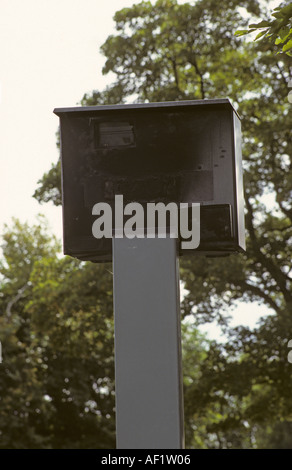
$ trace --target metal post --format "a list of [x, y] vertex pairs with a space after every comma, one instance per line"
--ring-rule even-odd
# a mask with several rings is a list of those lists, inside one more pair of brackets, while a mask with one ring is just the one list
[[114, 302], [115, 328], [116, 423], [117, 437], [117, 449], [183, 449], [183, 408], [179, 292], [179, 282], [177, 248], [177, 239], [169, 238], [113, 238]]

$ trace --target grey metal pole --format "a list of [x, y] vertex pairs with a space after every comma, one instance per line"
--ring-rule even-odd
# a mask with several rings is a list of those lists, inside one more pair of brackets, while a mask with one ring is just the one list
[[115, 360], [117, 449], [180, 449], [184, 447], [181, 351], [178, 260], [176, 238], [113, 238], [114, 304], [115, 328]]

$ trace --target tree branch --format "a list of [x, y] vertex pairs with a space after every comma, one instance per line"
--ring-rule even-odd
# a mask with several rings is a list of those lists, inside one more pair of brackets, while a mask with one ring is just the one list
[[171, 60], [174, 75], [176, 86], [178, 90], [179, 91], [180, 91], [179, 86], [179, 79], [177, 69], [177, 63], [175, 58], [170, 58], [170, 62]]
[[194, 67], [196, 72], [200, 79], [200, 88], [201, 98], [204, 99], [205, 99], [205, 92], [204, 83], [203, 74], [200, 70], [195, 56], [193, 52], [189, 55], [188, 61], [189, 59], [190, 64]]
[[14, 304], [17, 303], [19, 299], [23, 296], [23, 294], [28, 287], [28, 284], [26, 284], [18, 290], [18, 292], [15, 297], [12, 298], [8, 303], [6, 309], [6, 313], [8, 317], [11, 317], [11, 310]]
[[272, 259], [270, 259], [262, 253], [260, 243], [257, 237], [255, 229], [253, 223], [253, 210], [250, 202], [246, 194], [245, 199], [247, 211], [246, 218], [246, 226], [249, 233], [251, 242], [254, 249], [254, 255], [259, 261], [268, 271], [272, 277], [276, 282], [280, 288], [286, 302], [288, 303], [292, 301], [292, 297], [289, 291], [286, 286], [286, 277], [282, 272], [275, 264]]
[[245, 290], [249, 291], [255, 295], [263, 299], [271, 308], [277, 312], [279, 308], [272, 298], [261, 289], [258, 286], [252, 285], [245, 281], [239, 281], [241, 282], [236, 282], [237, 285]]

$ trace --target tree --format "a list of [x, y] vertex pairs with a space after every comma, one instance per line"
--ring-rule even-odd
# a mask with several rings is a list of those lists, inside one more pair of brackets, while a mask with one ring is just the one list
[[[60, 256], [58, 243], [47, 231], [44, 219], [40, 217], [39, 224], [31, 227], [15, 220], [12, 227], [6, 227], [3, 237], [1, 269], [0, 302], [1, 313], [0, 322], [1, 341], [3, 345], [4, 360], [0, 368], [0, 413], [1, 417], [0, 448], [115, 448], [114, 351], [113, 313], [112, 300], [112, 272], [102, 265], [81, 262], [73, 258]], [[199, 365], [193, 368], [189, 359], [199, 364], [204, 355], [207, 343], [191, 325], [182, 325], [186, 340], [184, 352], [185, 382], [187, 386], [195, 380], [199, 370]]]
[[40, 226], [30, 227], [26, 224], [21, 224], [18, 220], [14, 220], [13, 227], [4, 229], [2, 250], [3, 254], [0, 266], [0, 312], [1, 310], [0, 325], [3, 360], [0, 370], [0, 410], [1, 418], [0, 447], [5, 448], [9, 447], [20, 448], [30, 447], [33, 442], [36, 447], [47, 447], [47, 436], [38, 432], [39, 426], [45, 426], [44, 422], [49, 414], [48, 404], [43, 397], [41, 384], [38, 379], [34, 361], [31, 360], [31, 345], [32, 337], [30, 320], [24, 307], [26, 302], [30, 295], [31, 288], [30, 275], [34, 265], [43, 257], [55, 255], [58, 248], [54, 244], [52, 237], [46, 234], [44, 220], [39, 219]]
[[82, 263], [68, 257], [59, 257], [59, 246], [46, 231], [44, 221], [40, 219], [40, 225], [31, 227], [16, 220], [12, 228], [7, 227], [3, 237], [1, 272], [0, 301], [1, 310], [0, 327], [3, 350], [3, 362], [0, 369], [0, 409], [1, 419], [0, 448], [113, 448], [115, 444], [113, 369], [112, 279], [110, 272], [97, 265]]
[[112, 275], [98, 265], [81, 263], [68, 257], [60, 259], [55, 258], [44, 259], [36, 265], [31, 277], [33, 287], [31, 300], [26, 307], [34, 328], [33, 348], [43, 366], [39, 372], [44, 392], [54, 409], [50, 422], [52, 448], [113, 448], [115, 443], [114, 402], [114, 366], [113, 343], [112, 292]]
[[[291, 215], [291, 116], [287, 97], [289, 90], [289, 57], [285, 54], [275, 54], [273, 43], [243, 41], [234, 35], [236, 28], [247, 26], [250, 17], [262, 18], [262, 2], [248, 1], [234, 2], [208, 0], [179, 4], [174, 0], [159, 0], [153, 5], [149, 2], [143, 2], [117, 12], [115, 16], [117, 34], [109, 37], [101, 48], [106, 58], [103, 73], [114, 72], [117, 81], [103, 92], [96, 91], [83, 96], [82, 105], [122, 103], [129, 99], [140, 101], [154, 101], [230, 97], [242, 116], [247, 242], [247, 254], [217, 260], [195, 257], [181, 260], [181, 276], [189, 292], [182, 304], [183, 317], [194, 315], [196, 324], [216, 319], [224, 326], [229, 337], [228, 344], [211, 346], [203, 361], [200, 381], [196, 379], [186, 385], [186, 420], [194, 431], [188, 432], [188, 446], [198, 442], [194, 423], [209, 412], [210, 420], [202, 425], [209, 437], [201, 445], [217, 447], [259, 447], [264, 432], [278, 432], [275, 422], [283, 422], [282, 431], [289, 428], [288, 423], [292, 418], [290, 400], [291, 367], [287, 361], [287, 343], [292, 331], [291, 314]], [[273, 314], [264, 319], [258, 329], [252, 331], [247, 328], [228, 329], [226, 313], [239, 300], [265, 304]], [[58, 192], [52, 194], [46, 189], [46, 177], [41, 183], [35, 196], [40, 200], [50, 200], [59, 204]], [[265, 203], [267, 196], [274, 199], [272, 208]]]

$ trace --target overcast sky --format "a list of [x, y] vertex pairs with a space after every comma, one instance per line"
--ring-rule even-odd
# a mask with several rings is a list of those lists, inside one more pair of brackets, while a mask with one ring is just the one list
[[[32, 197], [38, 181], [58, 158], [55, 134], [58, 127], [58, 117], [52, 113], [54, 108], [76, 106], [85, 92], [103, 88], [112, 81], [112, 77], [102, 75], [101, 70], [105, 59], [99, 53], [99, 49], [110, 33], [114, 32], [113, 16], [115, 11], [139, 2], [131, 0], [0, 0], [0, 196], [1, 200], [0, 221], [1, 231], [4, 223], [10, 224], [12, 216], [24, 221], [35, 222], [35, 215], [40, 212], [46, 215], [53, 231], [60, 239], [62, 235], [61, 209], [54, 207], [50, 204], [40, 205]], [[242, 306], [238, 313], [245, 324], [248, 320], [248, 309]]]
[[1, 173], [0, 196], [1, 200], [0, 227], [10, 222], [12, 216], [33, 222], [36, 213], [41, 212], [46, 214], [55, 233], [61, 238], [61, 211], [48, 204], [40, 205], [32, 198], [37, 182], [58, 158], [55, 135], [58, 125], [58, 117], [53, 114], [54, 107], [75, 106], [86, 92], [96, 89], [103, 89], [113, 78], [104, 76], [100, 73], [105, 59], [99, 53], [100, 46], [114, 30], [113, 16], [116, 10], [134, 4], [131, 0], [0, 0], [0, 81], [1, 93], [0, 116], [0, 147]]

